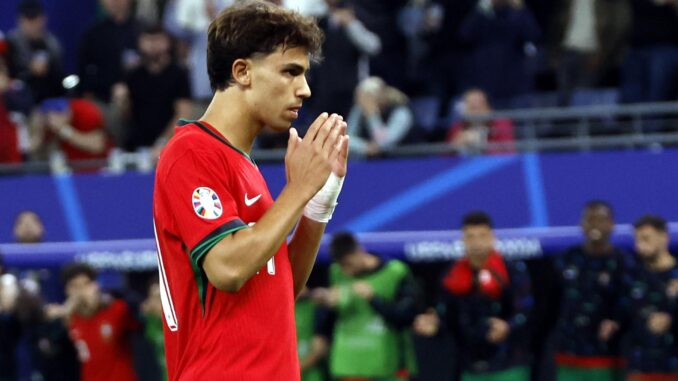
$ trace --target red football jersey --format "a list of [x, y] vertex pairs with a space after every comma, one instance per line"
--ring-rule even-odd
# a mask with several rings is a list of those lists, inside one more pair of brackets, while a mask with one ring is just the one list
[[76, 314], [71, 317], [69, 325], [69, 334], [77, 350], [81, 365], [81, 381], [136, 381], [137, 379], [133, 366], [132, 353], [129, 338], [130, 332], [138, 327], [138, 323], [133, 317], [126, 303], [121, 300], [114, 300], [91, 317], [84, 317]]
[[201, 266], [202, 258], [224, 237], [257, 222], [274, 202], [257, 166], [247, 155], [231, 145], [216, 129], [204, 122], [182, 122], [161, 155], [156, 172], [154, 200], [154, 221], [158, 246], [161, 296], [165, 318], [165, 342], [169, 380], [215, 380], [244, 381], [299, 380], [294, 311], [293, 281], [286, 243], [282, 244], [275, 256], [237, 292], [231, 293], [218, 290], [208, 280]]

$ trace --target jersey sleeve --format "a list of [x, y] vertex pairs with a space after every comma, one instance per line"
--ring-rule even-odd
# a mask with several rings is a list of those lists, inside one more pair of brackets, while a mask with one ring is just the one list
[[206, 151], [187, 151], [179, 157], [167, 173], [163, 186], [168, 214], [172, 216], [174, 229], [189, 252], [191, 264], [200, 290], [201, 301], [204, 301], [207, 285], [207, 278], [202, 268], [202, 259], [218, 242], [228, 235], [247, 227], [238, 214], [235, 191], [231, 185], [228, 169], [216, 155]]

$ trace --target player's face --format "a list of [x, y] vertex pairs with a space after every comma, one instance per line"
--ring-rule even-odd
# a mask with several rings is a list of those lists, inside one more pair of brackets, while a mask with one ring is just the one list
[[342, 258], [339, 264], [341, 268], [344, 273], [350, 276], [354, 276], [361, 273], [363, 270], [363, 255], [361, 251], [356, 251]]
[[668, 244], [668, 235], [664, 232], [659, 231], [650, 226], [642, 226], [635, 230], [635, 247], [638, 254], [643, 260], [651, 260], [657, 257], [661, 252], [667, 248]]
[[99, 287], [96, 281], [89, 278], [87, 275], [83, 274], [76, 276], [69, 281], [66, 286], [66, 295], [70, 298], [75, 299], [76, 305], [80, 311], [87, 312], [95, 310], [99, 299]]
[[289, 128], [297, 117], [304, 100], [310, 97], [311, 93], [305, 75], [309, 67], [309, 57], [306, 48], [290, 48], [286, 50], [279, 49], [269, 55], [257, 58], [252, 60], [252, 74], [250, 90], [248, 94], [249, 103], [256, 114], [258, 119], [266, 125], [276, 131], [283, 131]]
[[463, 227], [463, 241], [466, 255], [471, 259], [483, 259], [494, 249], [495, 239], [492, 229], [488, 226], [484, 225], [471, 225]]
[[582, 220], [581, 225], [587, 240], [594, 243], [607, 242], [613, 229], [614, 223], [610, 211], [605, 207], [596, 207], [585, 210]]

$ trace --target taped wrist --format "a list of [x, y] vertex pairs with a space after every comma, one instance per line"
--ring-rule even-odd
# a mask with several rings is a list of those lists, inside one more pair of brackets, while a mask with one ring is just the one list
[[337, 200], [343, 185], [344, 177], [338, 177], [332, 172], [325, 184], [307, 204], [304, 210], [304, 216], [312, 220], [323, 223], [327, 223], [331, 218], [337, 204]]

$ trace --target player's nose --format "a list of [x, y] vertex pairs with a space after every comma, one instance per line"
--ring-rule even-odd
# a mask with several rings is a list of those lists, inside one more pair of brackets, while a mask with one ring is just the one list
[[296, 95], [297, 96], [305, 99], [310, 97], [311, 95], [311, 90], [305, 77], [302, 77], [300, 83], [301, 81], [300, 85], [297, 90]]

